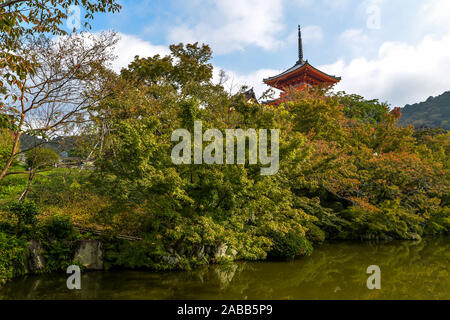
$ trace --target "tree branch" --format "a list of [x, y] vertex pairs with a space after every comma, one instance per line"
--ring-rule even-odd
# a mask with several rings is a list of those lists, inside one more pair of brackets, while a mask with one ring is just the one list
[[6, 3], [0, 4], [0, 8], [4, 8], [16, 4], [23, 2], [27, 2], [29, 0], [12, 0], [8, 1], [4, 2]]

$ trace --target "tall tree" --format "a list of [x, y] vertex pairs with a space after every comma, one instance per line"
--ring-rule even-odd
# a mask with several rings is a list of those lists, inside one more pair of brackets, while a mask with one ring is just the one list
[[18, 148], [21, 135], [26, 134], [47, 138], [52, 134], [64, 132], [68, 126], [87, 120], [85, 112], [87, 107], [102, 99], [104, 95], [101, 89], [102, 75], [108, 62], [112, 59], [112, 49], [118, 39], [113, 32], [107, 32], [99, 35], [85, 34], [81, 35], [75, 34], [51, 40], [44, 36], [28, 38], [18, 52], [23, 57], [38, 62], [36, 69], [26, 77], [22, 79], [18, 79], [6, 87], [8, 92], [5, 96], [5, 111], [13, 120], [13, 144], [7, 160], [0, 174], [0, 180], [5, 176], [12, 162], [19, 152]]
[[[82, 27], [85, 29], [90, 29], [90, 22], [93, 18], [95, 13], [114, 12], [120, 11], [121, 7], [116, 0], [50, 0], [0, 0], [0, 70], [8, 70], [5, 72], [0, 72], [0, 91], [5, 91], [4, 82], [11, 84], [19, 79], [23, 79], [36, 68], [36, 61], [31, 60], [27, 57], [22, 56], [16, 51], [21, 48], [23, 36], [30, 35], [48, 34], [55, 35], [66, 35], [69, 30], [63, 27], [63, 22], [71, 16], [75, 7], [84, 10], [84, 18]], [[2, 102], [0, 98], [0, 107]]]

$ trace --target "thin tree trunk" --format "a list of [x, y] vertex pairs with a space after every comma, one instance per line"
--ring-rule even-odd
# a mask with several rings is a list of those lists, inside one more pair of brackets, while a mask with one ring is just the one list
[[98, 145], [101, 142], [97, 142], [94, 147], [91, 151], [87, 158], [83, 162], [81, 166], [80, 165], [79, 173], [81, 173], [87, 163], [90, 159], [95, 150], [95, 149]]
[[35, 171], [33, 170], [31, 170], [29, 174], [28, 183], [26, 188], [22, 194], [19, 199], [19, 201], [21, 201], [25, 200], [28, 194], [31, 189], [32, 182], [34, 178], [35, 174]]

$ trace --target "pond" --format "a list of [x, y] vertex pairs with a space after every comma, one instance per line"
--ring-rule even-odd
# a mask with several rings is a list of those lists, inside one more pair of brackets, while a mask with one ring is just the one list
[[[54, 274], [19, 278], [9, 283], [0, 289], [0, 299], [239, 299], [406, 299], [450, 299], [450, 236], [438, 239], [426, 239], [420, 242], [411, 242], [395, 241], [387, 243], [369, 243], [339, 242], [327, 243], [316, 249], [311, 256], [288, 262], [246, 262], [221, 265], [208, 266], [186, 272], [164, 272], [160, 273], [140, 271], [117, 271], [84, 273], [81, 280], [82, 290], [69, 291], [66, 286], [67, 275], [63, 274]], [[368, 290], [366, 283], [369, 276], [366, 272], [369, 265], [378, 265], [381, 271], [381, 290]]]

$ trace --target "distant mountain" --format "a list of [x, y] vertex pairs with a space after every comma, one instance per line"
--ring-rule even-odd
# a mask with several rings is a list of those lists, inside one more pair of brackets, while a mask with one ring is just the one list
[[[77, 137], [57, 137], [41, 145], [52, 150], [58, 153], [65, 151], [69, 151], [73, 150], [76, 146]], [[21, 142], [20, 147], [23, 150], [27, 150], [41, 144], [42, 143], [42, 139], [25, 134], [21, 136], [20, 141]]]
[[447, 130], [450, 130], [450, 91], [448, 91], [437, 97], [429, 97], [426, 101], [410, 105], [406, 105], [402, 110], [402, 116], [399, 121], [400, 125], [404, 126], [412, 124], [417, 128], [436, 128], [441, 127]]

